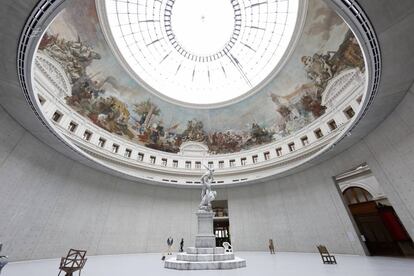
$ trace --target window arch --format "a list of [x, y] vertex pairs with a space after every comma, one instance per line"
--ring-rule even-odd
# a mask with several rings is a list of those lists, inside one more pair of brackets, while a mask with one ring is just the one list
[[344, 196], [346, 201], [347, 201], [348, 205], [353, 204], [371, 201], [373, 200], [373, 196], [366, 190], [362, 188], [358, 187], [348, 187], [343, 193]]

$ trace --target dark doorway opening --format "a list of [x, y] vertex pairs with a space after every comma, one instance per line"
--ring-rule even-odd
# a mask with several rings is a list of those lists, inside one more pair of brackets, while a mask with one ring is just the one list
[[367, 164], [366, 163], [335, 177], [345, 203], [348, 208], [358, 230], [361, 235], [361, 239], [372, 256], [414, 256], [414, 244], [405, 228], [391, 204], [383, 192], [380, 184], [372, 173]]
[[227, 200], [218, 200], [212, 202], [212, 207], [215, 214], [214, 217], [214, 222], [213, 226], [214, 232], [216, 239], [216, 246], [221, 247], [224, 242], [227, 242], [231, 244], [230, 233], [230, 229], [228, 209], [228, 204]]

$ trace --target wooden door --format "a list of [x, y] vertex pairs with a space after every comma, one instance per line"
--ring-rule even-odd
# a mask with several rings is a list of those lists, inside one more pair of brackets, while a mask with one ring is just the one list
[[384, 224], [381, 218], [376, 205], [374, 201], [367, 202], [354, 204], [349, 205], [350, 210], [361, 233], [365, 237], [366, 241], [365, 242], [369, 251], [371, 255], [376, 256], [402, 256], [403, 254], [400, 249], [396, 241], [394, 241], [388, 230]]

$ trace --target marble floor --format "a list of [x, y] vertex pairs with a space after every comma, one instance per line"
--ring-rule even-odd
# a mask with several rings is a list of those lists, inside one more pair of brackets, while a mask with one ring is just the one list
[[[160, 254], [147, 254], [125, 255], [103, 256], [90, 256], [82, 272], [82, 276], [129, 276], [144, 275], [159, 276], [157, 275], [186, 276], [210, 276], [214, 275], [225, 276], [269, 275], [290, 276], [302, 276], [307, 275], [326, 276], [414, 276], [414, 259], [393, 258], [381, 257], [367, 257], [344, 255], [337, 255], [338, 265], [323, 265], [318, 254], [300, 253], [278, 253], [273, 255], [263, 252], [236, 252], [239, 257], [247, 259], [247, 267], [241, 269], [222, 271], [180, 271], [164, 269]], [[3, 269], [2, 276], [43, 275], [41, 276], [57, 275], [58, 271], [57, 267], [59, 263], [58, 259], [10, 263]]]

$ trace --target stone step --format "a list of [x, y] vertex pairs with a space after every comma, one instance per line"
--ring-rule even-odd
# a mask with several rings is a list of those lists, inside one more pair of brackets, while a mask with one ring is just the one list
[[165, 261], [165, 268], [171, 269], [182, 270], [215, 270], [234, 269], [239, 268], [246, 267], [246, 261], [243, 259], [237, 257], [233, 260], [224, 261], [202, 262], [193, 262], [179, 261], [174, 257]]
[[217, 254], [193, 254], [181, 253], [177, 255], [177, 260], [181, 261], [196, 262], [204, 262], [221, 261], [232, 260], [235, 258], [233, 253]]
[[225, 254], [224, 249], [223, 247], [207, 248], [203, 248], [189, 247], [186, 249], [186, 253], [189, 254]]

